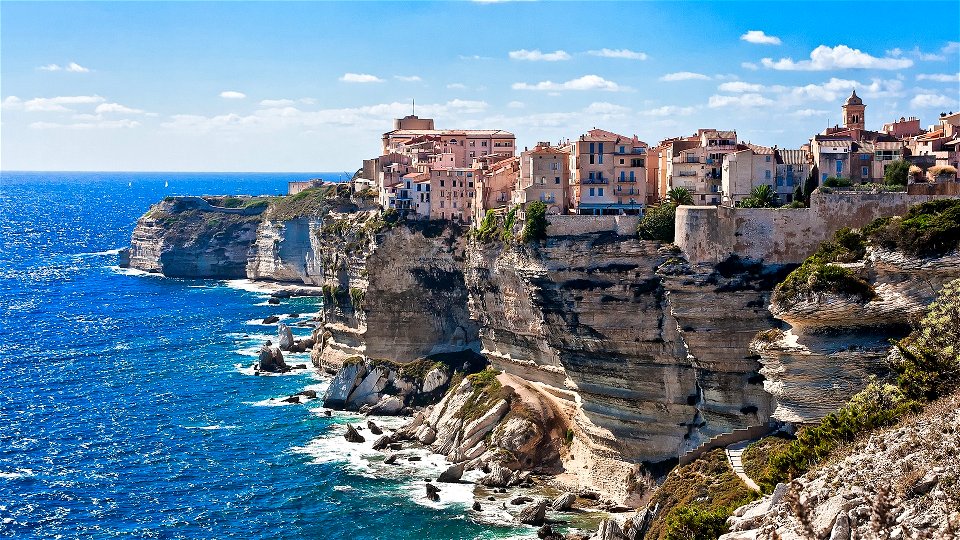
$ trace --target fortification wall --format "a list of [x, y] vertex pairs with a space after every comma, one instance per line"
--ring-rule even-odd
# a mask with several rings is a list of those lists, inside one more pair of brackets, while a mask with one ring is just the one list
[[837, 230], [843, 227], [858, 228], [879, 217], [902, 215], [913, 205], [930, 200], [952, 196], [936, 194], [929, 195], [898, 192], [867, 193], [847, 191], [849, 192], [817, 193], [812, 194], [810, 208], [792, 209], [776, 209], [682, 206], [677, 209], [675, 242], [691, 263], [718, 263], [733, 254], [774, 264], [802, 263], [820, 243], [832, 237]]
[[548, 215], [548, 219], [547, 236], [569, 236], [605, 232], [614, 232], [619, 235], [626, 236], [632, 236], [636, 235], [639, 216], [631, 215], [600, 216], [584, 215]]

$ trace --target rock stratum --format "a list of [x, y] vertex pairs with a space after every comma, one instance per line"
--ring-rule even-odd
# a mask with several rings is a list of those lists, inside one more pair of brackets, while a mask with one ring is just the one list
[[[879, 343], [891, 320], [905, 321], [927, 301], [926, 288], [949, 277], [940, 265], [924, 273], [909, 265], [926, 265], [877, 252], [859, 271], [874, 278], [879, 295], [867, 305], [853, 305], [844, 298], [812, 297], [788, 307], [771, 303], [771, 293], [789, 269], [731, 257], [718, 264], [689, 264], [674, 247], [608, 232], [553, 236], [535, 243], [480, 242], [460, 226], [446, 223], [399, 222], [352, 195], [335, 192], [297, 216], [271, 207], [259, 215], [213, 221], [208, 214], [166, 200], [153, 208], [136, 224], [128, 259], [131, 267], [172, 276], [253, 279], [314, 287], [323, 298], [322, 327], [314, 333], [313, 365], [336, 376], [327, 397], [327, 406], [393, 413], [427, 405], [397, 437], [416, 440], [466, 467], [486, 470], [492, 486], [516, 481], [520, 470], [539, 469], [570, 490], [597, 490], [614, 501], [640, 505], [649, 494], [649, 470], [656, 474], [721, 434], [767, 425], [772, 420], [814, 422], [862, 388], [883, 357]], [[462, 376], [454, 364], [435, 365], [438, 357], [477, 352], [501, 375], [483, 385]], [[883, 331], [864, 328], [874, 310], [882, 312]], [[756, 343], [757, 332], [778, 329], [768, 342]], [[421, 367], [404, 373], [404, 365], [413, 363]], [[856, 335], [855, 349], [843, 348]]]

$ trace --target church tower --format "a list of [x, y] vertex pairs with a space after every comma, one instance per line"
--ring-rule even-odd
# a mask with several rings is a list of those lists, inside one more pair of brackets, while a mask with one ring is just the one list
[[865, 118], [864, 120], [865, 108], [862, 99], [857, 96], [855, 90], [851, 94], [847, 99], [842, 107], [844, 124], [847, 129], [851, 129], [855, 128], [865, 130]]

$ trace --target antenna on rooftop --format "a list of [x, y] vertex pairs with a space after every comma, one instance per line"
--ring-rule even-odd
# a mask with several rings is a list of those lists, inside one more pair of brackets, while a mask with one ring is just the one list
[[413, 98], [412, 101], [412, 116], [415, 116], [415, 98]]

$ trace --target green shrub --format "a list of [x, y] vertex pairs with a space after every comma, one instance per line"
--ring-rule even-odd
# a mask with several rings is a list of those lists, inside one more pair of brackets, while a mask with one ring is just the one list
[[546, 238], [546, 233], [547, 223], [546, 214], [547, 208], [546, 204], [540, 201], [535, 201], [526, 206], [526, 217], [522, 233], [522, 242], [540, 241]]
[[244, 206], [244, 202], [241, 198], [231, 196], [224, 198], [222, 202], [222, 206], [226, 208], [239, 208]]
[[913, 206], [905, 216], [877, 220], [863, 228], [871, 240], [888, 249], [896, 249], [913, 256], [922, 257], [942, 256], [960, 248], [960, 199], [939, 199]]
[[910, 163], [902, 159], [891, 162], [885, 169], [884, 176], [884, 183], [889, 186], [906, 186], [908, 182]]
[[731, 515], [731, 511], [727, 508], [710, 509], [698, 504], [677, 507], [670, 512], [668, 519], [665, 540], [714, 540], [729, 531], [726, 522], [727, 518]]
[[497, 380], [497, 376], [500, 372], [488, 367], [482, 371], [466, 376], [472, 387], [472, 393], [456, 415], [468, 423], [481, 417], [497, 402], [501, 399], [505, 399], [506, 393], [501, 383]]
[[823, 181], [823, 186], [828, 187], [849, 187], [853, 185], [852, 181], [850, 179], [841, 177], [829, 177]]
[[641, 238], [647, 240], [657, 240], [665, 242], [673, 242], [675, 238], [676, 205], [672, 203], [663, 201], [657, 206], [648, 209], [638, 223], [638, 233]]
[[810, 293], [828, 292], [848, 296], [858, 297], [863, 303], [876, 297], [873, 287], [850, 270], [831, 263], [847, 263], [859, 260], [866, 254], [866, 244], [862, 235], [848, 228], [842, 228], [836, 232], [832, 241], [821, 243], [816, 252], [807, 259], [803, 264], [788, 275], [774, 290], [774, 301], [789, 304]]
[[503, 228], [501, 235], [503, 240], [506, 241], [513, 239], [513, 230], [515, 225], [516, 217], [517, 207], [514, 207], [507, 213], [504, 219]]

